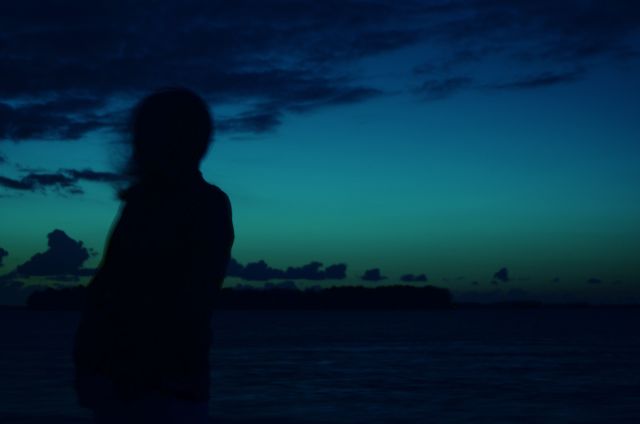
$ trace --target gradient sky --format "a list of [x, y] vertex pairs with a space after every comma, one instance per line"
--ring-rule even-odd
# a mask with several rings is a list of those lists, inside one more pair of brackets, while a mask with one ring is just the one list
[[[233, 255], [242, 264], [263, 259], [272, 267], [300, 266], [312, 261], [347, 264], [347, 279], [319, 283], [381, 285], [400, 282], [400, 275], [426, 273], [430, 284], [451, 288], [458, 299], [496, 299], [519, 296], [549, 300], [640, 301], [640, 119], [640, 6], [628, 1], [315, 1], [155, 2], [132, 6], [125, 2], [108, 2], [103, 6], [76, 1], [36, 7], [30, 0], [3, 7], [0, 18], [0, 247], [7, 251], [0, 274], [9, 273], [36, 253], [47, 250], [47, 234], [57, 227], [96, 252], [83, 266], [95, 268], [119, 205], [111, 181], [122, 165], [122, 126], [133, 103], [157, 87], [182, 84], [199, 92], [209, 101], [218, 127], [214, 144], [201, 168], [206, 179], [226, 190], [233, 204], [236, 239]], [[370, 268], [379, 268], [386, 280], [363, 282], [359, 277]], [[510, 281], [495, 281], [494, 272], [506, 266]], [[103, 178], [89, 177], [85, 170], [105, 172]], [[27, 285], [47, 278], [20, 278]], [[227, 284], [247, 283], [239, 278], [230, 278]], [[300, 287], [318, 283], [301, 280]]]

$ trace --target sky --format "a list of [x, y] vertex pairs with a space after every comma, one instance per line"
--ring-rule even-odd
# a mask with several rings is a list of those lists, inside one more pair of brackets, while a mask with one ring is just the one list
[[451, 289], [457, 300], [539, 299], [549, 301], [640, 302], [640, 189], [640, 5], [627, 1], [386, 0], [270, 1], [39, 2], [27, 0], [0, 7], [0, 303], [19, 303], [33, 286], [85, 284], [98, 263], [120, 205], [115, 195], [126, 156], [126, 124], [132, 105], [158, 87], [186, 86], [201, 94], [211, 106], [216, 128], [213, 146], [200, 167], [205, 178], [223, 189], [232, 200], [235, 229], [234, 266], [225, 285], [259, 285], [293, 279], [299, 287], [341, 285], [431, 284]]

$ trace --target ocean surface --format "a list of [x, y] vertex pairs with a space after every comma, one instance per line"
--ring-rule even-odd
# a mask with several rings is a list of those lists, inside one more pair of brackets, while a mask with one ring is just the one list
[[[257, 423], [480, 423], [640, 423], [640, 309], [572, 309], [385, 311], [217, 311], [214, 317], [214, 348], [212, 352], [213, 397], [210, 404], [212, 423]], [[0, 423], [91, 423], [90, 414], [77, 406], [71, 384], [70, 349], [79, 314], [74, 312], [11, 310], [0, 310]]]

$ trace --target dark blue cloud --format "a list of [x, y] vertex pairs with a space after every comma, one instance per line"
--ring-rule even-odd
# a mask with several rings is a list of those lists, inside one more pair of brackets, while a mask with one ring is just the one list
[[235, 276], [247, 280], [264, 281], [264, 280], [284, 278], [284, 271], [268, 266], [264, 260], [258, 260], [260, 261], [247, 263], [242, 269], [240, 273], [236, 275], [233, 275], [228, 272], [228, 276]]
[[246, 280], [257, 281], [264, 281], [273, 279], [308, 280], [337, 280], [346, 278], [346, 264], [336, 264], [328, 266], [323, 269], [322, 262], [313, 261], [299, 267], [289, 267], [285, 270], [270, 267], [264, 260], [248, 263], [244, 266], [232, 258], [227, 269], [227, 276], [236, 277]]
[[473, 80], [468, 77], [449, 77], [441, 79], [429, 79], [423, 82], [421, 86], [416, 89], [416, 92], [426, 100], [439, 100], [450, 96], [460, 91], [468, 88], [472, 86]]
[[18, 265], [14, 271], [16, 275], [25, 277], [36, 276], [53, 276], [76, 275], [80, 273], [84, 262], [90, 257], [89, 252], [82, 242], [71, 239], [68, 235], [61, 230], [56, 229], [47, 235], [48, 241], [48, 250], [34, 255], [28, 260], [22, 264]]
[[3, 262], [4, 258], [9, 255], [8, 251], [1, 247], [0, 248], [0, 267], [4, 265]]
[[244, 269], [244, 266], [238, 262], [238, 261], [233, 258], [231, 258], [228, 265], [227, 270], [227, 276], [234, 276], [239, 277], [242, 273]]
[[342, 279], [346, 278], [346, 274], [347, 264], [335, 264], [326, 267], [324, 271], [324, 276], [325, 274], [326, 279]]
[[50, 189], [65, 194], [83, 194], [83, 190], [79, 185], [80, 182], [85, 181], [114, 184], [127, 181], [124, 175], [108, 172], [101, 172], [88, 169], [81, 170], [67, 169], [63, 169], [53, 173], [29, 172], [24, 176], [17, 179], [0, 176], [0, 187], [17, 191], [38, 192], [36, 191], [45, 192]]
[[321, 280], [328, 279], [344, 279], [346, 276], [346, 264], [335, 264], [327, 267], [323, 270], [322, 268], [323, 264], [316, 261], [314, 261], [300, 267], [288, 267], [284, 274], [286, 278], [293, 279]]
[[88, 132], [105, 127], [109, 122], [105, 116], [100, 116], [90, 111], [102, 108], [104, 101], [91, 98], [78, 98], [70, 97], [53, 100], [45, 100], [27, 103], [19, 106], [13, 106], [9, 104], [0, 102], [0, 140], [11, 140], [16, 141], [28, 139], [37, 139], [41, 140], [54, 139], [76, 140]]
[[496, 90], [496, 91], [537, 89], [569, 83], [577, 81], [585, 75], [585, 69], [581, 68], [569, 71], [545, 71], [530, 75], [526, 75], [514, 78], [507, 78], [507, 80], [502, 82], [481, 84], [477, 83], [470, 77], [453, 77], [431, 78], [424, 80], [422, 84], [413, 91], [420, 96], [425, 100], [431, 101], [444, 99], [454, 95], [459, 92], [471, 89], [479, 89], [487, 91]]
[[598, 278], [592, 277], [586, 280], [588, 281], [585, 281], [589, 284], [598, 285], [603, 283], [603, 280], [602, 280]]
[[381, 272], [379, 268], [372, 268], [374, 269], [369, 269], [364, 272], [361, 276], [360, 278], [365, 281], [379, 281], [383, 280], [387, 278], [386, 276], [381, 275]]
[[427, 278], [425, 274], [416, 274], [418, 275], [410, 274], [405, 274], [401, 276], [401, 281], [406, 282], [426, 282]]
[[[427, 60], [414, 68], [414, 74], [425, 78], [424, 83], [415, 89], [417, 94], [429, 100], [441, 99], [466, 89], [487, 88], [506, 90], [532, 89], [573, 82], [585, 77], [591, 69], [614, 62], [635, 60], [639, 57], [638, 38], [640, 34], [640, 7], [637, 2], [618, 0], [607, 2], [592, 2], [573, 0], [559, 2], [551, 0], [534, 1], [483, 0], [450, 2], [451, 11], [428, 25], [424, 32], [431, 34], [434, 47], [441, 49], [441, 54], [431, 52]], [[493, 72], [474, 72], [476, 65], [488, 65], [479, 68]], [[475, 85], [464, 79], [469, 75], [474, 75]]]
[[[356, 75], [343, 66], [357, 59], [404, 47], [419, 41], [418, 19], [413, 15], [417, 9], [376, 2], [332, 1], [303, 4], [296, 1], [212, 1], [156, 2], [153, 6], [115, 0], [106, 7], [99, 5], [89, 8], [79, 0], [53, 4], [27, 0], [14, 5], [0, 16], [1, 36], [0, 102], [0, 140], [75, 139], [92, 130], [114, 126], [108, 105], [112, 99], [135, 98], [159, 86], [188, 85], [216, 104], [247, 105], [247, 110], [236, 116], [219, 116], [219, 131], [263, 132], [279, 126], [282, 113], [310, 111], [318, 108], [364, 101], [380, 94], [380, 90], [357, 81]], [[77, 101], [64, 105], [64, 98], [106, 99], [80, 108]]]
[[264, 133], [272, 131], [281, 124], [281, 111], [275, 110], [263, 110], [251, 111], [242, 113], [235, 117], [228, 118], [216, 121], [216, 132], [243, 132]]
[[[60, 139], [73, 141], [94, 130], [119, 127], [114, 118], [127, 102], [162, 85], [187, 85], [202, 94], [216, 106], [229, 105], [245, 108], [236, 115], [218, 116], [219, 131], [261, 133], [275, 129], [292, 112], [306, 112], [337, 105], [362, 102], [384, 93], [363, 76], [355, 61], [429, 42], [419, 74], [428, 76], [416, 90], [423, 98], [440, 99], [472, 87], [468, 66], [494, 59], [509, 63], [502, 68], [512, 74], [496, 74], [475, 84], [510, 89], [547, 86], [575, 80], [584, 74], [562, 75], [563, 69], [585, 69], [608, 61], [631, 60], [638, 57], [637, 39], [640, 22], [639, 3], [625, 0], [594, 2], [577, 1], [439, 0], [331, 0], [311, 2], [292, 0], [183, 1], [146, 3], [117, 0], [96, 3], [77, 0], [49, 2], [23, 0], [3, 9], [0, 19], [0, 140]], [[514, 79], [513, 75], [528, 75], [533, 72], [533, 76]], [[534, 73], [545, 68], [548, 75]]]
[[523, 77], [510, 81], [489, 86], [489, 88], [505, 90], [522, 89], [532, 89], [563, 84], [576, 81], [584, 75], [584, 70], [581, 69], [575, 70], [563, 72], [548, 71], [533, 75]]
[[509, 273], [507, 268], [503, 267], [495, 273], [494, 273], [493, 277], [493, 281], [496, 282], [506, 282], [510, 281]]
[[24, 191], [32, 191], [43, 190], [47, 188], [52, 188], [72, 194], [79, 194], [83, 192], [76, 184], [76, 180], [69, 176], [59, 173], [39, 173], [33, 172], [20, 179], [14, 179], [0, 176], [0, 186], [13, 190]]

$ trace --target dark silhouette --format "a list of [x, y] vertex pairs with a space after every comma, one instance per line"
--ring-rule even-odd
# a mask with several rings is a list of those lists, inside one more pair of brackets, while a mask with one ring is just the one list
[[201, 422], [206, 420], [209, 383], [210, 320], [214, 300], [223, 282], [234, 237], [229, 199], [221, 189], [204, 181], [199, 171], [199, 165], [209, 146], [213, 131], [213, 123], [205, 102], [190, 90], [174, 88], [156, 92], [142, 100], [134, 110], [132, 122], [132, 153], [127, 173], [133, 182], [120, 194], [125, 204], [112, 231], [102, 263], [87, 289], [85, 305], [74, 345], [75, 385], [80, 404], [94, 410], [98, 422], [174, 422]]

